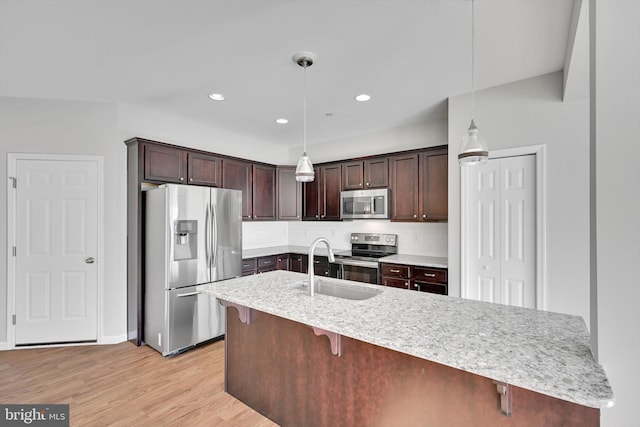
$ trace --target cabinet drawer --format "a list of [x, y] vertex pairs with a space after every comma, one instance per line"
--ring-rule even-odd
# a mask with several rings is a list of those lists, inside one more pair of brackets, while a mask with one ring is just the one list
[[381, 266], [381, 272], [382, 276], [396, 277], [409, 279], [410, 275], [410, 267], [405, 265], [390, 264], [382, 263]]
[[243, 259], [242, 262], [242, 275], [244, 276], [254, 274], [257, 272], [257, 259], [255, 258], [250, 258], [248, 259]]
[[447, 283], [447, 270], [441, 269], [421, 267], [414, 267], [414, 279], [421, 282], [440, 283]]
[[257, 259], [257, 266], [258, 272], [265, 272], [275, 270], [277, 267], [277, 256], [268, 256], [266, 257], [261, 257]]

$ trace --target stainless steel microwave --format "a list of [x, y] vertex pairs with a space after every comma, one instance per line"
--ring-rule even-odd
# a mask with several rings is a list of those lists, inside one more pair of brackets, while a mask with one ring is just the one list
[[341, 191], [341, 219], [389, 219], [389, 188], [383, 188], [381, 189], [374, 189], [347, 191]]

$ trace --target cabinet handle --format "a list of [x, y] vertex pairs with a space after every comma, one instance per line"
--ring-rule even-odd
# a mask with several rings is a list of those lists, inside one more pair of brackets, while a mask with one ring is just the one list
[[414, 213], [413, 218], [417, 218], [417, 214], [416, 216]]
[[368, 183], [367, 181], [366, 186], [369, 187], [370, 185], [369, 181]]
[[390, 272], [393, 273], [398, 273], [401, 271], [397, 269], [391, 269]]
[[180, 177], [180, 181], [184, 181], [184, 177]]
[[189, 181], [192, 182], [193, 182], [193, 178], [190, 178]]
[[425, 220], [427, 216], [428, 215], [424, 214], [422, 216]]
[[409, 282], [406, 282], [405, 285], [407, 289], [410, 289], [410, 285]]
[[432, 273], [424, 273], [424, 276], [427, 277], [436, 277], [436, 274]]
[[414, 287], [419, 291], [421, 291], [421, 288], [419, 284], [414, 284]]

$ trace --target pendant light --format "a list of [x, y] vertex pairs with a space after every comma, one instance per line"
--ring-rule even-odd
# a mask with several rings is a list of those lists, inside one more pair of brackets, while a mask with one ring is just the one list
[[298, 53], [293, 56], [293, 61], [304, 69], [304, 86], [303, 109], [303, 154], [298, 161], [295, 173], [296, 182], [310, 182], [314, 180], [314, 168], [306, 152], [307, 126], [307, 109], [306, 86], [306, 70], [313, 64], [316, 57], [313, 53], [303, 52], [302, 53]]
[[462, 166], [471, 166], [484, 163], [488, 160], [488, 150], [486, 141], [479, 131], [474, 122], [474, 112], [475, 108], [474, 101], [475, 93], [474, 84], [475, 50], [474, 30], [475, 25], [474, 8], [474, 0], [471, 0], [471, 16], [472, 20], [471, 31], [472, 38], [471, 43], [471, 56], [472, 61], [471, 68], [471, 105], [471, 115], [472, 117], [470, 125], [462, 140], [458, 155], [459, 164]]

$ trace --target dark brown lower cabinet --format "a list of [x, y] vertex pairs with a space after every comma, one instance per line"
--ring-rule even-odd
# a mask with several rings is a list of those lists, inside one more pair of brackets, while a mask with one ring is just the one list
[[[242, 264], [242, 274], [243, 276], [267, 272], [277, 270], [283, 270], [307, 273], [307, 256], [299, 254], [279, 254], [260, 257], [243, 259]], [[324, 272], [324, 264], [321, 265], [323, 266], [316, 270], [316, 275], [318, 271]], [[324, 257], [326, 261], [326, 269], [328, 273], [328, 258]]]
[[437, 294], [448, 295], [448, 273], [447, 269], [407, 265], [386, 263], [381, 263], [381, 284], [387, 286]]
[[500, 395], [491, 379], [344, 336], [340, 337], [342, 356], [333, 356], [327, 336], [316, 336], [310, 326], [251, 309], [249, 324], [240, 323], [237, 309], [228, 307], [227, 311], [225, 388], [228, 393], [281, 426], [332, 426], [453, 426], [538, 427], [542, 426], [591, 427], [599, 426], [600, 410], [572, 403], [511, 385], [512, 415], [506, 416], [499, 411]]

